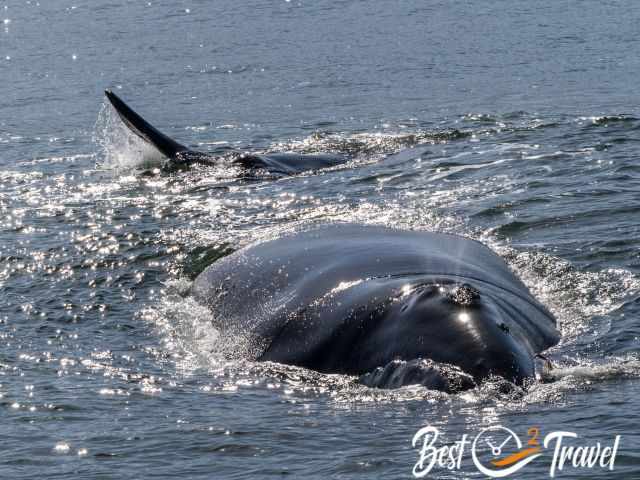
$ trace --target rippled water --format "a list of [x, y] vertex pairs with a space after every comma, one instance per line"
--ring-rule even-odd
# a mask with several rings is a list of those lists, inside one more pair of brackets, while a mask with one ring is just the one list
[[[418, 453], [410, 446], [415, 430], [427, 424], [439, 426], [448, 441], [498, 423], [524, 434], [528, 427], [575, 431], [587, 445], [622, 437], [613, 477], [636, 478], [640, 475], [640, 357], [639, 165], [640, 113], [638, 101], [640, 6], [626, 2], [371, 2], [96, 1], [85, 5], [59, 0], [39, 3], [33, 0], [0, 3], [0, 339], [0, 413], [3, 424], [0, 475], [4, 478], [249, 478], [290, 477], [327, 478], [409, 478]], [[364, 388], [348, 377], [326, 376], [298, 369], [225, 360], [207, 311], [184, 296], [192, 279], [210, 262], [245, 245], [307, 223], [344, 220], [459, 233], [481, 240], [498, 252], [557, 316], [564, 339], [548, 353], [556, 366], [553, 382], [535, 385], [526, 392], [489, 384], [468, 393], [449, 396], [416, 388], [387, 391]], [[184, 143], [210, 151], [232, 147], [255, 151], [348, 152], [354, 161], [340, 167], [292, 177], [246, 176], [228, 164], [172, 174], [153, 173], [158, 159], [128, 136], [102, 98], [102, 89], [112, 87], [157, 126]], [[519, 478], [542, 478], [548, 474], [549, 456], [518, 472]], [[454, 479], [478, 475], [467, 457], [460, 472], [438, 472]], [[601, 477], [603, 472], [566, 469], [562, 478]]]

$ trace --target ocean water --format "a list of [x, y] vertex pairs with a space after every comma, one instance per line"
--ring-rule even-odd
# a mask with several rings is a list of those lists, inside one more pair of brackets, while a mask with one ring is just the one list
[[[544, 435], [561, 429], [579, 435], [566, 445], [610, 445], [620, 435], [614, 470], [565, 467], [556, 478], [640, 478], [640, 210], [639, 3], [617, 1], [427, 1], [257, 1], [9, 0], [0, 3], [0, 478], [237, 478], [410, 478], [419, 456], [411, 441], [418, 428], [437, 426], [443, 445], [501, 424], [525, 439], [532, 425]], [[446, 395], [414, 387], [386, 391], [359, 386], [352, 378], [222, 357], [218, 332], [211, 326], [209, 312], [184, 295], [194, 277], [212, 261], [249, 243], [315, 222], [350, 221], [456, 233], [479, 239], [500, 254], [558, 319], [563, 341], [547, 353], [554, 364], [553, 381], [522, 390], [491, 382], [464, 394]], [[126, 132], [104, 100], [103, 89], [112, 88], [158, 128], [183, 143], [204, 150], [343, 152], [354, 157], [346, 166], [290, 177], [246, 176], [228, 164], [169, 174], [155, 172], [160, 160]], [[481, 478], [467, 450], [458, 471], [435, 466], [427, 478]], [[548, 478], [553, 451], [548, 449], [513, 477]]]

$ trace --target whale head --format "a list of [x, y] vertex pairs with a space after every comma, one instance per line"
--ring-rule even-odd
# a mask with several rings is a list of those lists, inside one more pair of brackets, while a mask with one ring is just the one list
[[521, 385], [535, 374], [534, 361], [534, 352], [517, 318], [518, 312], [506, 307], [498, 289], [486, 287], [477, 283], [446, 279], [438, 280], [403, 286], [399, 297], [389, 304], [379, 322], [374, 341], [380, 350], [379, 357], [407, 360], [422, 358], [459, 367], [478, 381], [494, 376], [502, 377], [511, 382]]

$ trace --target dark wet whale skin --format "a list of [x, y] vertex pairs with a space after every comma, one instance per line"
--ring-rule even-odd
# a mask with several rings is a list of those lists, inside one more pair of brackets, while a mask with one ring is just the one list
[[[168, 171], [179, 169], [195, 164], [214, 165], [220, 162], [221, 158], [214, 154], [190, 149], [164, 134], [150, 124], [121, 99], [120, 97], [110, 90], [106, 90], [105, 95], [126, 127], [134, 134], [150, 145], [167, 158], [162, 168]], [[343, 155], [326, 153], [308, 154], [302, 154], [290, 152], [259, 154], [233, 151], [232, 161], [250, 170], [263, 169], [276, 174], [290, 175], [335, 166], [345, 163], [350, 159]]]
[[[553, 315], [536, 300], [500, 257], [479, 242], [454, 235], [349, 224], [331, 224], [296, 233], [242, 249], [214, 263], [198, 276], [192, 287], [192, 296], [212, 309], [221, 329], [252, 335], [261, 346], [255, 353], [256, 359], [296, 365], [327, 373], [364, 374], [395, 360], [428, 359], [457, 366], [478, 381], [490, 375], [498, 375], [519, 384], [534, 374], [534, 356], [558, 342], [559, 337]], [[471, 299], [456, 299], [455, 292], [462, 284], [467, 291], [478, 293]]]

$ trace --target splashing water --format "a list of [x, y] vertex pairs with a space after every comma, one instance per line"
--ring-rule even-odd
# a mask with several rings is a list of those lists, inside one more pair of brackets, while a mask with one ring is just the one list
[[139, 168], [148, 169], [161, 166], [165, 158], [160, 152], [147, 142], [137, 136], [128, 129], [120, 119], [116, 111], [107, 102], [103, 102], [94, 127], [93, 142], [101, 149], [101, 158], [98, 162], [100, 167], [109, 170], [124, 171]]

